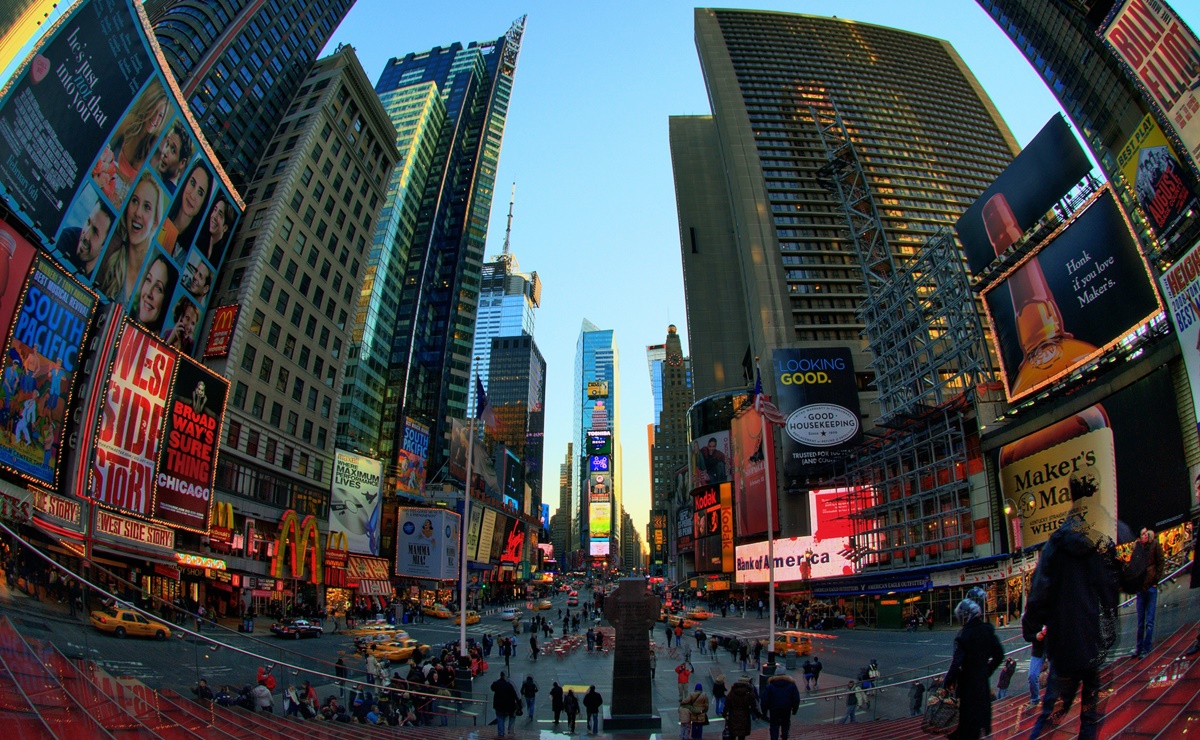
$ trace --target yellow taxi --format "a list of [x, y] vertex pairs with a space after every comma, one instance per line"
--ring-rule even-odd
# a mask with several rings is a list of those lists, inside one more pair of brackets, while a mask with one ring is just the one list
[[542, 599], [533, 603], [532, 608], [534, 610], [548, 610], [552, 608], [552, 604], [550, 600], [546, 599]]
[[388, 630], [377, 631], [367, 634], [359, 635], [354, 638], [354, 643], [355, 647], [358, 652], [364, 652], [369, 645], [386, 642], [402, 640], [411, 637], [405, 630]]
[[809, 655], [812, 651], [812, 643], [810, 637], [803, 633], [792, 631], [784, 631], [776, 634], [775, 651], [779, 656], [786, 656], [787, 652], [793, 651], [799, 656]]
[[680, 626], [685, 630], [692, 629], [697, 625], [696, 621], [687, 617], [682, 615], [675, 614], [673, 615], [668, 615], [666, 619], [667, 622], [671, 627]]
[[425, 615], [443, 619], [448, 619], [452, 617], [452, 612], [443, 604], [436, 603], [429, 606], [424, 607], [423, 611]]
[[339, 631], [339, 634], [349, 636], [359, 636], [377, 634], [377, 633], [395, 630], [395, 626], [388, 623], [384, 620], [370, 620], [358, 623], [354, 628]]
[[[481, 622], [481, 616], [475, 610], [468, 610], [466, 616], [466, 625], [473, 625]], [[460, 615], [456, 614], [453, 618], [453, 624], [460, 624], [461, 620]]]
[[110, 633], [119, 638], [123, 638], [129, 635], [147, 637], [153, 637], [160, 640], [165, 640], [171, 636], [171, 629], [164, 623], [148, 619], [137, 612], [123, 608], [111, 607], [107, 609], [91, 611], [89, 620], [93, 627], [101, 631]]
[[374, 655], [379, 660], [387, 660], [393, 662], [401, 662], [409, 660], [415, 651], [419, 651], [423, 654], [427, 654], [430, 649], [429, 645], [410, 638], [396, 641], [377, 643], [369, 646], [367, 652]]
[[704, 620], [708, 619], [712, 616], [711, 612], [699, 607], [693, 607], [686, 612], [686, 616], [694, 620]]

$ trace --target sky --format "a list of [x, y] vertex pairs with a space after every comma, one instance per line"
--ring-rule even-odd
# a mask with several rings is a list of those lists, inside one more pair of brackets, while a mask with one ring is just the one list
[[[390, 0], [359, 0], [330, 40], [326, 54], [342, 43], [353, 45], [372, 84], [389, 58], [445, 45], [498, 39], [524, 13], [527, 19], [501, 155], [485, 260], [501, 252], [512, 184], [517, 183], [510, 247], [523, 272], [537, 271], [544, 284], [534, 337], [547, 363], [543, 499], [557, 510], [559, 473], [571, 435], [574, 352], [583, 319], [615, 332], [618, 347], [624, 504], [644, 539], [650, 499], [647, 427], [653, 420], [653, 401], [645, 347], [665, 341], [669, 323], [678, 326], [686, 352], [688, 345], [679, 234], [668, 139], [669, 116], [711, 114], [694, 43], [694, 5], [674, 0], [551, 1], [465, 0], [437, 3]], [[841, 17], [950, 40], [990, 97], [1023, 147], [1060, 108], [1038, 76], [988, 16], [970, 0], [794, 0], [790, 2], [726, 2], [716, 7], [759, 9]], [[1174, 6], [1195, 29], [1198, 12], [1177, 1]]]

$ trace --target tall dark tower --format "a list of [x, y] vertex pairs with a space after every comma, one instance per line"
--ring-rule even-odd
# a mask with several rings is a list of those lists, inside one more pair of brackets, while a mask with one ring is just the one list
[[[293, 96], [324, 46], [355, 0], [152, 0], [144, 4], [162, 51], [203, 131], [235, 186], [245, 194], [277, 125], [293, 104]], [[294, 105], [307, 104], [298, 99]]]
[[500, 38], [484, 43], [456, 44], [389, 60], [375, 88], [381, 96], [416, 85], [436, 84], [446, 106], [404, 274], [391, 350], [380, 449], [387, 447], [383, 440], [402, 438], [406, 416], [430, 427], [428, 470], [437, 471], [449, 454], [449, 419], [468, 417], [467, 401], [484, 250], [501, 145], [524, 26], [522, 17]]

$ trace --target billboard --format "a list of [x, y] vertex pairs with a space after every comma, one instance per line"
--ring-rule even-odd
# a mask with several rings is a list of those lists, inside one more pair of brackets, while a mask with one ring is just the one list
[[678, 507], [677, 513], [676, 536], [678, 554], [693, 553], [695, 544], [694, 535], [694, 513], [692, 505]]
[[590, 542], [589, 555], [593, 557], [607, 557], [610, 553], [610, 542], [607, 540], [591, 540]]
[[1194, 162], [1200, 162], [1200, 41], [1164, 0], [1128, 0], [1118, 7], [1102, 36], [1124, 64], [1149, 98], [1154, 101]]
[[605, 398], [609, 396], [609, 386], [608, 381], [588, 381], [587, 386], [587, 395], [588, 399]]
[[604, 455], [594, 455], [588, 457], [589, 463], [588, 468], [589, 472], [596, 473], [606, 473], [610, 472], [611, 462], [611, 457]]
[[[811, 491], [809, 501], [810, 519], [813, 529], [813, 537], [817, 539], [850, 539], [853, 535], [853, 523], [851, 517], [863, 507], [876, 500], [873, 492], [869, 489], [834, 488], [836, 489], [820, 489]], [[872, 525], [866, 524], [861, 529], [873, 529]]]
[[784, 485], [790, 488], [803, 486], [814, 469], [843, 458], [862, 441], [858, 393], [852, 358], [848, 348], [775, 349], [772, 354], [772, 362], [778, 399], [777, 406], [786, 419], [783, 442], [783, 465]]
[[499, 558], [501, 564], [515, 564], [522, 561], [526, 542], [528, 530], [526, 523], [513, 518], [509, 518], [505, 529], [503, 543]]
[[730, 435], [728, 431], [722, 431], [701, 436], [693, 440], [691, 451], [692, 475], [693, 487], [715, 485], [732, 479], [733, 471], [731, 461]]
[[[22, 303], [22, 291], [38, 250], [8, 223], [0, 219], [0, 337], [8, 337], [14, 315]], [[4, 364], [6, 368], [10, 364], [6, 358]]]
[[762, 444], [764, 427], [760, 415], [751, 406], [731, 421], [731, 446], [736, 534], [740, 537], [753, 537], [767, 533], [767, 512], [770, 507], [775, 530], [779, 531], [779, 516], [777, 493], [770, 488], [767, 471], [773, 468], [773, 425], [765, 424], [766, 444]]
[[492, 545], [494, 539], [498, 514], [494, 509], [486, 508], [483, 512], [479, 532], [475, 561], [485, 563], [491, 559]]
[[1160, 284], [1178, 340], [1185, 367], [1187, 371], [1193, 404], [1193, 408], [1200, 409], [1200, 243], [1189, 251], [1162, 274]]
[[1131, 229], [1108, 185], [1099, 190], [1072, 218], [1015, 267], [982, 292], [1004, 378], [1007, 397], [1011, 403], [1049, 385], [1082, 364], [1098, 356], [1132, 330], [1154, 317], [1162, 308]]
[[476, 554], [478, 549], [484, 512], [483, 507], [475, 506], [470, 509], [465, 556], [470, 560], [477, 560]]
[[181, 352], [192, 355], [213, 284], [243, 207], [192, 119], [171, 74], [160, 66], [157, 47], [139, 4], [128, 0], [83, 0], [47, 32], [15, 74], [0, 105], [0, 193], [19, 216], [42, 237], [60, 263], [103, 296], [125, 308], [131, 318]]
[[611, 523], [612, 513], [611, 502], [606, 501], [589, 501], [589, 530], [591, 539], [607, 539], [611, 533]]
[[458, 558], [460, 550], [460, 518], [458, 514], [442, 509], [399, 507], [397, 511], [396, 558], [395, 575], [440, 580], [452, 580], [459, 577], [460, 565]]
[[152, 518], [188, 530], [207, 533], [211, 524], [212, 492], [221, 437], [221, 427], [228, 391], [228, 382], [184, 355], [177, 360], [155, 481]]
[[701, 488], [693, 491], [695, 566], [698, 573], [731, 572], [734, 565], [732, 493], [732, 484], [727, 482]]
[[[776, 582], [805, 581], [856, 574], [854, 565], [844, 554], [843, 543], [838, 539], [819, 540], [808, 536], [775, 540], [773, 545], [774, 555], [774, 574]], [[768, 583], [769, 577], [768, 542], [761, 542], [736, 547], [736, 582], [744, 584]]]
[[549, 529], [551, 517], [550, 510], [550, 504], [544, 502], [541, 506], [540, 524], [542, 529]]
[[125, 320], [110, 372], [97, 433], [97, 442], [89, 487], [93, 498], [102, 506], [120, 509], [145, 517], [151, 516], [155, 468], [159, 458], [159, 448], [166, 417], [166, 404], [178, 355], [139, 327]]
[[590, 431], [586, 433], [587, 447], [586, 454], [593, 456], [606, 456], [612, 454], [612, 448], [611, 433], [606, 431]]
[[1182, 440], [1169, 370], [1162, 368], [1086, 409], [1001, 448], [999, 458], [1001, 489], [1021, 532], [1021, 546], [1028, 547], [1047, 541], [1073, 507], [1079, 509], [1095, 529], [1120, 542], [1130, 542], [1144, 526], [1157, 531], [1185, 520], [1191, 500]]
[[396, 451], [396, 467], [395, 480], [397, 492], [403, 493], [412, 496], [423, 496], [426, 474], [425, 459], [405, 449], [401, 449]]
[[[30, 244], [22, 239], [20, 249], [9, 253], [11, 271], [3, 283], [4, 294], [0, 296], [0, 326], [9, 328], [0, 393], [0, 440], [0, 464], [26, 478], [57, 489], [57, 476], [67, 409], [70, 405], [82, 347], [96, 302], [95, 296], [43, 256], [39, 256], [29, 273]], [[4, 227], [0, 232], [0, 242], [10, 237], [4, 247], [18, 245], [14, 235]], [[9, 295], [14, 278], [23, 280], [28, 277], [23, 294], [18, 288]]]
[[1117, 155], [1118, 166], [1128, 185], [1134, 189], [1137, 200], [1155, 233], [1163, 240], [1170, 234], [1175, 223], [1196, 201], [1185, 183], [1182, 168], [1174, 152], [1151, 114], [1147, 114], [1129, 140]]
[[497, 513], [495, 526], [494, 528], [489, 550], [489, 560], [499, 560], [504, 550], [505, 545], [510, 524], [510, 520], [507, 516]]
[[954, 225], [972, 274], [978, 274], [1017, 241], [1045, 215], [1065, 195], [1091, 171], [1091, 164], [1062, 116], [1056, 114], [1001, 174], [963, 214]]
[[212, 312], [211, 324], [203, 354], [204, 358], [226, 357], [229, 352], [235, 330], [240, 309], [240, 304], [216, 307]]
[[[471, 491], [482, 492], [497, 498], [501, 495], [501, 488], [493, 465], [481, 441], [477, 438], [472, 442], [471, 463], [472, 470], [471, 481]], [[448, 469], [451, 475], [466, 484], [467, 444], [470, 428], [460, 420], [454, 419], [452, 423], [452, 431]], [[426, 449], [428, 436], [426, 432]]]
[[382, 461], [356, 455], [338, 448], [335, 452], [335, 459], [330, 506], [329, 533], [340, 532], [346, 534], [349, 552], [378, 556], [379, 552], [379, 529], [381, 514], [381, 489]]
[[668, 534], [667, 527], [669, 512], [665, 510], [651, 510], [650, 515], [650, 563], [661, 565], [666, 563], [668, 554]]

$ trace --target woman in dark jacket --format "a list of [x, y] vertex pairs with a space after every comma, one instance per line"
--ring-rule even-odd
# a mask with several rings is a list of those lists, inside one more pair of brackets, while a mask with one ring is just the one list
[[1004, 652], [992, 626], [983, 620], [982, 611], [978, 603], [968, 598], [963, 600], [956, 608], [955, 613], [964, 625], [955, 639], [952, 662], [943, 682], [946, 691], [955, 690], [959, 703], [959, 725], [948, 737], [952, 740], [975, 740], [991, 732], [992, 705], [990, 683], [990, 676], [1004, 660]]
[[758, 702], [754, 688], [748, 677], [741, 677], [729, 689], [724, 705], [723, 715], [726, 721], [726, 726], [732, 740], [744, 740], [750, 732], [752, 727], [752, 717], [759, 716], [758, 707]]

